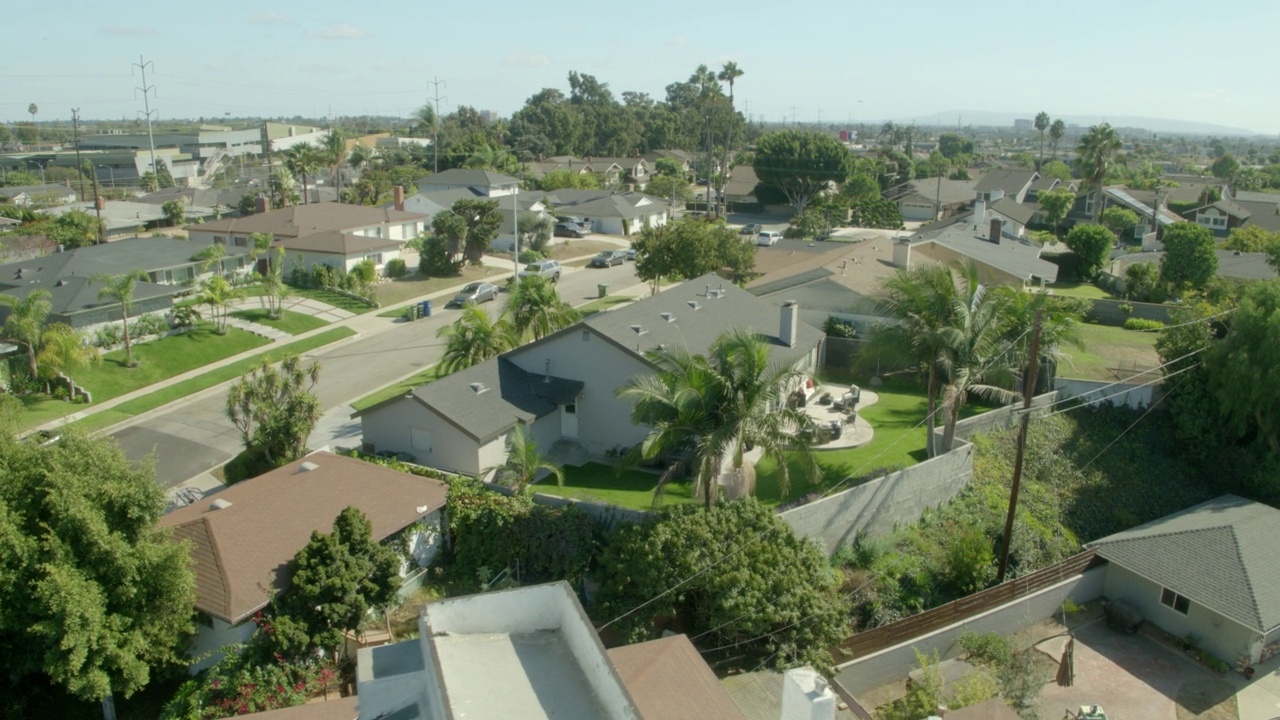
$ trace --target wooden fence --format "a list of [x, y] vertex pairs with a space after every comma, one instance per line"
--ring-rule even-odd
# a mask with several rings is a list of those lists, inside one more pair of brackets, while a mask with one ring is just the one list
[[842, 664], [916, 638], [965, 620], [1073, 577], [1106, 562], [1089, 550], [1057, 564], [901, 620], [853, 635], [831, 652], [836, 662]]

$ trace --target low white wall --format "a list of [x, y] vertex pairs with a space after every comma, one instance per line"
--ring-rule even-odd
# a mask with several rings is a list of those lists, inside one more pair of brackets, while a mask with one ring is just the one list
[[1146, 409], [1163, 396], [1162, 383], [1156, 382], [1160, 376], [1154, 372], [1136, 378], [1135, 382], [1118, 384], [1110, 382], [1057, 377], [1054, 386], [1058, 394], [1058, 399], [1076, 399], [1087, 404], [1108, 404], [1118, 406], [1126, 406], [1132, 409]]
[[855, 695], [904, 678], [916, 665], [916, 650], [927, 655], [936, 651], [944, 659], [961, 653], [955, 642], [964, 631], [979, 633], [995, 632], [1007, 636], [1018, 632], [1059, 612], [1065, 598], [1080, 604], [1101, 597], [1107, 569], [1105, 565], [1094, 568], [1074, 577], [966, 620], [839, 666], [835, 681], [848, 692]]

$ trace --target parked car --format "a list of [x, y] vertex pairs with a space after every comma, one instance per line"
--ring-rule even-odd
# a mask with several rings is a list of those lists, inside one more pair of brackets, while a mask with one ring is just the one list
[[557, 282], [561, 274], [561, 266], [559, 262], [554, 260], [544, 260], [537, 262], [528, 264], [519, 274], [520, 278], [539, 277], [552, 281], [550, 282]]
[[553, 235], [557, 237], [583, 238], [590, 235], [590, 230], [581, 225], [573, 223], [557, 223], [554, 228]]
[[620, 251], [602, 251], [590, 260], [590, 267], [599, 267], [601, 268], [624, 264], [626, 260], [626, 256], [624, 252]]
[[555, 216], [556, 223], [565, 223], [582, 226], [586, 226], [584, 219], [578, 216]]
[[446, 307], [460, 307], [469, 302], [480, 303], [495, 300], [500, 289], [495, 285], [487, 282], [474, 282], [466, 286], [446, 304]]
[[759, 246], [771, 246], [776, 244], [783, 236], [781, 232], [775, 231], [761, 231], [756, 238], [756, 244]]
[[740, 234], [745, 235], [755, 235], [759, 233], [763, 230], [763, 226], [757, 223], [750, 223], [743, 226], [740, 231]]
[[632, 261], [636, 260], [636, 250], [634, 247], [630, 247], [625, 251], [626, 259]]

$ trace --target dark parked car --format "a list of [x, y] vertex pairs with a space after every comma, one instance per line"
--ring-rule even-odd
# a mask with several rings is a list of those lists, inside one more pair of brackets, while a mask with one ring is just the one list
[[602, 251], [590, 260], [590, 266], [601, 268], [624, 264], [626, 260], [626, 254], [621, 251]]
[[590, 235], [590, 231], [583, 226], [573, 223], [557, 223], [554, 228], [553, 235], [557, 237], [584, 238]]
[[626, 259], [630, 261], [636, 260], [636, 250], [634, 247], [630, 247], [625, 251]]
[[500, 289], [495, 285], [487, 282], [476, 282], [467, 285], [447, 303], [446, 307], [460, 307], [469, 302], [480, 303], [495, 300]]
[[750, 223], [745, 225], [740, 229], [739, 234], [744, 235], [755, 235], [762, 231], [763, 227], [762, 225], [755, 223]]

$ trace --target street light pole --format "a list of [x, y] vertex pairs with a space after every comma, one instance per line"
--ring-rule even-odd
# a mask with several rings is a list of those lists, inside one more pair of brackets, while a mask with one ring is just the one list
[[512, 285], [513, 289], [518, 288], [519, 282], [519, 267], [520, 245], [520, 239], [518, 227], [518, 204], [519, 186], [517, 183], [513, 196], [513, 232], [514, 244], [513, 267]]

